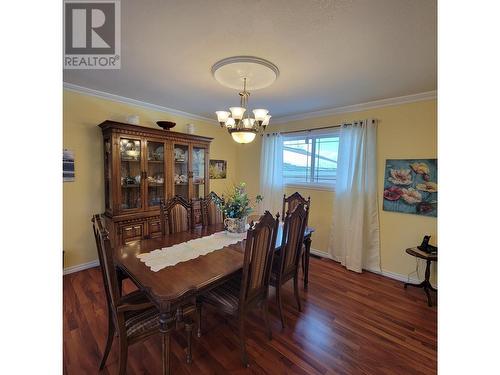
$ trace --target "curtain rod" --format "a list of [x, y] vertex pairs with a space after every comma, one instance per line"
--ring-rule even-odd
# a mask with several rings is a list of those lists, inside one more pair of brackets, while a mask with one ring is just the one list
[[[338, 128], [346, 125], [348, 126], [353, 124], [351, 123], [343, 123], [345, 124], [328, 126], [323, 127], [319, 127], [307, 129], [297, 130], [292, 131], [280, 132], [280, 134], [289, 134], [303, 132], [308, 132], [318, 130], [328, 129], [333, 128]], [[372, 123], [375, 123], [375, 121], [373, 118]]]
[[336, 125], [332, 126], [318, 127], [314, 128], [306, 129], [292, 131], [282, 132], [279, 133], [283, 134], [287, 134], [303, 132], [310, 131], [320, 130], [333, 128], [337, 128], [343, 126], [341, 125]]

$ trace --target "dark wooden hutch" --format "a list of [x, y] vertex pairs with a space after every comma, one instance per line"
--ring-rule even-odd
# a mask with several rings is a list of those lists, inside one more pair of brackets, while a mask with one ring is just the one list
[[208, 174], [209, 158], [209, 148], [212, 138], [128, 124], [107, 120], [100, 124], [103, 136], [104, 157], [105, 214], [108, 218], [108, 227], [112, 241], [126, 242], [138, 239], [154, 237], [161, 235], [159, 212], [160, 200], [179, 195], [188, 200], [194, 199], [194, 221], [201, 221], [201, 213], [195, 199], [206, 197], [209, 192], [209, 178]]

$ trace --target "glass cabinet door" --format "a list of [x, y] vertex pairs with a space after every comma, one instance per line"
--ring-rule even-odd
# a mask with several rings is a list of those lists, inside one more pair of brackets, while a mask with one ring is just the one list
[[189, 201], [189, 149], [188, 145], [178, 144], [174, 144], [174, 195], [178, 195], [184, 198]]
[[137, 209], [142, 208], [141, 183], [142, 172], [141, 165], [141, 141], [136, 139], [120, 138], [120, 173], [121, 195], [120, 207], [122, 210]]
[[147, 176], [146, 180], [147, 188], [147, 204], [149, 207], [160, 206], [160, 200], [165, 198], [165, 181], [164, 170], [165, 172], [164, 163], [164, 149], [165, 151], [164, 143], [148, 141], [147, 144], [147, 168], [146, 166]]
[[193, 186], [193, 198], [204, 198], [205, 194], [205, 148], [193, 146], [192, 151], [192, 168], [193, 178], [192, 182]]

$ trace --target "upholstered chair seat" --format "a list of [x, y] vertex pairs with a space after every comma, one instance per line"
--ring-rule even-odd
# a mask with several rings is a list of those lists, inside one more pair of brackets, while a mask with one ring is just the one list
[[159, 315], [158, 311], [154, 305], [150, 303], [145, 294], [139, 291], [135, 291], [121, 298], [122, 303], [133, 305], [136, 304], [146, 304], [152, 306], [149, 308], [133, 311], [124, 311], [125, 328], [128, 339], [133, 339], [134, 337], [144, 335], [151, 331], [151, 335], [156, 334], [159, 329], [159, 321], [158, 319]]
[[136, 311], [130, 311], [125, 313], [125, 325], [127, 337], [129, 339], [146, 334], [150, 332], [152, 335], [157, 333], [159, 330], [159, 314], [157, 309], [155, 307], [146, 310]]
[[199, 302], [209, 304], [216, 307], [219, 310], [225, 313], [233, 315], [237, 313], [239, 306], [239, 302], [241, 287], [241, 281], [242, 283], [241, 275], [237, 275], [222, 285], [200, 296]]

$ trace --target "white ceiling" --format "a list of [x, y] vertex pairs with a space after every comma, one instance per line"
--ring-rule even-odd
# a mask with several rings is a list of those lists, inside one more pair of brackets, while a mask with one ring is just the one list
[[280, 76], [272, 86], [251, 93], [250, 108], [268, 108], [274, 118], [435, 90], [437, 86], [437, 0], [160, 0], [121, 0], [122, 57], [120, 70], [66, 70], [63, 77], [66, 82], [206, 117], [216, 118], [214, 111], [240, 104], [237, 91], [222, 86], [211, 76], [210, 67], [220, 59], [237, 55], [252, 55], [272, 61], [280, 68]]

